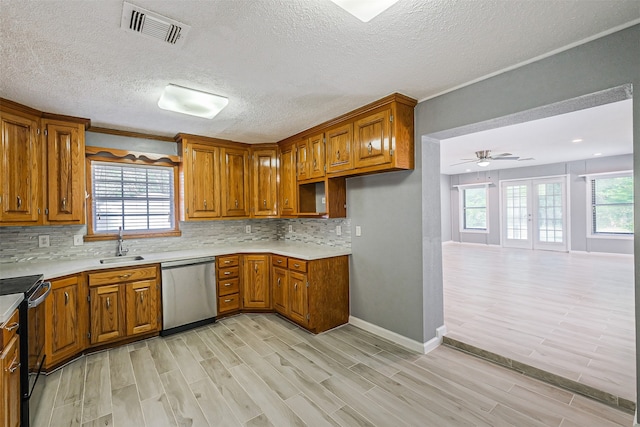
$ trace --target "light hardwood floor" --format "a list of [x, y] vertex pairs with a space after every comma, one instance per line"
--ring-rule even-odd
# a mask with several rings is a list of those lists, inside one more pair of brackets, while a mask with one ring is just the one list
[[442, 346], [427, 355], [413, 353], [350, 325], [314, 336], [273, 314], [241, 315], [224, 319], [213, 325], [166, 338], [155, 338], [80, 358], [49, 376], [35, 427], [54, 427], [277, 426], [435, 426], [439, 427], [472, 426], [632, 426], [632, 416], [580, 396], [553, 387], [453, 349]]
[[449, 337], [527, 364], [635, 402], [636, 398], [634, 291], [634, 266], [632, 256], [535, 251], [479, 245], [449, 243], [443, 245], [445, 321]]

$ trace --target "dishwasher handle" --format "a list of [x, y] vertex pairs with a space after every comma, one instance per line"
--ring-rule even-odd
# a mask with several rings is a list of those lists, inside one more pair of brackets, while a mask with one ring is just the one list
[[215, 257], [201, 257], [199, 258], [195, 258], [164, 262], [160, 264], [162, 270], [182, 267], [203, 264], [207, 264], [215, 262]]

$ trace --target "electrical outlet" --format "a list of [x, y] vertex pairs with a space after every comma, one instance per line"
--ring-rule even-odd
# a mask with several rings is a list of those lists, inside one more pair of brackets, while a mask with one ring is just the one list
[[336, 228], [336, 234], [337, 236], [341, 236], [342, 234], [341, 226], [339, 225], [337, 225]]
[[324, 204], [326, 204], [326, 198], [324, 197], [321, 198], [321, 203]]
[[360, 237], [362, 232], [361, 227], [362, 226], [357, 225], [355, 228], [355, 235], [358, 237]]
[[83, 245], [83, 235], [74, 235], [73, 238], [73, 245], [75, 246], [79, 246]]
[[49, 235], [39, 235], [38, 238], [38, 243], [40, 248], [49, 247], [50, 245]]
[[293, 227], [292, 225], [288, 225], [288, 232], [291, 233], [293, 232]]
[[251, 233], [251, 225], [246, 225], [245, 228], [245, 233]]

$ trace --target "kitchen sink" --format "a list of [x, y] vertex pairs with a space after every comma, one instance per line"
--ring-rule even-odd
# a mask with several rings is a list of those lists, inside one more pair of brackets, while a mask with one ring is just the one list
[[118, 263], [134, 261], [144, 260], [144, 257], [140, 256], [122, 256], [118, 257], [112, 257], [108, 258], [100, 259], [100, 263], [103, 264], [107, 264]]

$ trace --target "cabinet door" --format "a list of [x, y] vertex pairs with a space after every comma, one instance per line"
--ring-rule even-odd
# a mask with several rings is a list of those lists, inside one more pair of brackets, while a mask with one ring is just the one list
[[243, 282], [243, 298], [244, 308], [269, 308], [271, 305], [270, 299], [269, 266], [269, 255], [244, 255], [244, 274], [242, 278]]
[[128, 336], [156, 331], [158, 328], [158, 318], [159, 314], [158, 309], [158, 295], [159, 289], [156, 280], [146, 280], [126, 284], [126, 326]]
[[290, 311], [289, 315], [291, 319], [301, 324], [305, 325], [309, 322], [308, 315], [309, 311], [307, 279], [307, 275], [292, 271], [290, 271], [289, 274], [290, 296]]
[[345, 171], [353, 169], [352, 137], [353, 131], [353, 125], [350, 123], [345, 125], [339, 126], [331, 129], [326, 132], [327, 156], [327, 173]]
[[4, 409], [0, 414], [4, 426], [11, 427], [20, 427], [20, 402], [21, 398], [20, 385], [20, 370], [21, 372], [19, 347], [20, 347], [19, 335], [15, 335], [9, 342], [0, 356], [0, 369], [2, 369], [2, 382], [0, 386], [2, 390], [0, 406]]
[[223, 172], [221, 177], [222, 185], [222, 216], [227, 217], [244, 217], [249, 216], [248, 207], [249, 207], [248, 176], [248, 163], [249, 153], [247, 149], [221, 148], [222, 168]]
[[325, 163], [326, 159], [325, 154], [325, 150], [324, 133], [308, 138], [308, 145], [310, 153], [309, 172], [311, 178], [320, 178], [325, 176]]
[[357, 120], [354, 123], [355, 168], [362, 167], [372, 166], [389, 163], [391, 162], [390, 115], [390, 109], [382, 111]]
[[303, 181], [310, 178], [309, 150], [308, 140], [304, 140], [296, 145], [296, 175], [298, 181]]
[[281, 151], [280, 160], [280, 180], [279, 197], [280, 201], [279, 205], [280, 215], [286, 216], [293, 215], [297, 212], [296, 201], [297, 187], [296, 183], [295, 152], [293, 146]]
[[38, 124], [37, 119], [12, 114], [0, 111], [1, 129], [1, 146], [0, 191], [1, 205], [0, 214], [0, 222], [15, 223], [36, 223], [40, 220], [39, 213], [41, 170], [42, 148], [37, 135]]
[[187, 144], [185, 151], [184, 169], [186, 214], [184, 219], [208, 219], [220, 217], [220, 175], [219, 171], [220, 159], [219, 148], [204, 145], [192, 144]]
[[252, 170], [252, 187], [253, 199], [252, 214], [255, 216], [273, 216], [277, 215], [277, 164], [276, 149], [254, 150], [252, 156], [253, 167]]
[[125, 337], [125, 323], [124, 314], [123, 297], [120, 285], [109, 285], [91, 288], [90, 292], [91, 302], [91, 344], [97, 344], [119, 339]]
[[48, 169], [47, 175], [48, 179], [47, 189], [48, 199], [46, 208], [48, 212], [47, 219], [51, 222], [62, 223], [85, 224], [84, 210], [85, 202], [85, 170], [84, 153], [85, 149], [84, 132], [84, 126], [76, 124], [66, 124], [62, 122], [45, 121], [46, 130]]
[[45, 350], [47, 355], [46, 362], [48, 367], [52, 366], [63, 360], [76, 354], [83, 350], [86, 324], [81, 321], [83, 313], [86, 317], [86, 299], [80, 296], [81, 287], [78, 276], [51, 281], [52, 285], [51, 295], [45, 300]]
[[273, 267], [272, 272], [273, 305], [275, 311], [284, 315], [288, 315], [289, 295], [288, 296], [289, 290], [289, 271], [285, 268], [277, 267]]

